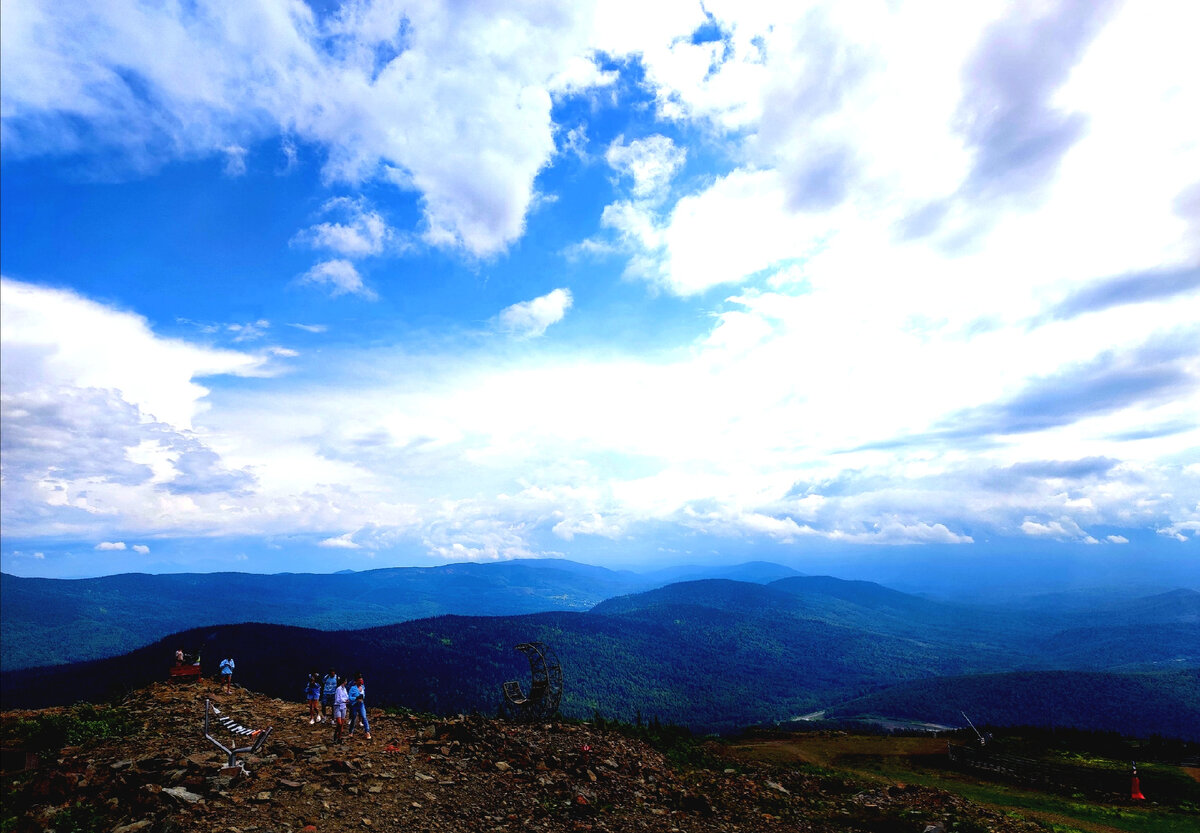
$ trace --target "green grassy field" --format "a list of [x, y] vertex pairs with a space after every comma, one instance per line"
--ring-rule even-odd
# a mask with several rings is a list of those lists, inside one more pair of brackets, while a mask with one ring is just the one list
[[[1200, 828], [1200, 786], [1180, 768], [1163, 765], [1139, 765], [1148, 802], [1133, 804], [1115, 797], [1110, 801], [1083, 796], [1048, 793], [1008, 783], [990, 781], [948, 768], [945, 739], [863, 736], [823, 733], [731, 741], [726, 750], [734, 757], [784, 767], [814, 767], [826, 771], [846, 771], [862, 777], [894, 783], [918, 784], [943, 789], [980, 804], [990, 805], [1033, 820], [1055, 833], [1196, 833]], [[1087, 766], [1120, 768], [1128, 763], [1090, 756], [1086, 760]], [[1045, 750], [1045, 760], [1064, 761], [1076, 756], [1065, 750]], [[1170, 784], [1168, 801], [1155, 800], [1154, 786]]]

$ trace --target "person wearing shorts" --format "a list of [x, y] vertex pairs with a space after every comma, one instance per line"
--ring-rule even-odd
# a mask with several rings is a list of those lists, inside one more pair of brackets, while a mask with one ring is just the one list
[[333, 714], [334, 732], [333, 741], [341, 744], [343, 728], [347, 718], [349, 698], [346, 686], [346, 678], [338, 678], [338, 684], [335, 690], [334, 697]]
[[309, 677], [305, 692], [306, 699], [309, 707], [309, 725], [322, 721], [322, 716], [319, 709], [319, 701], [321, 689], [318, 673], [312, 672]]

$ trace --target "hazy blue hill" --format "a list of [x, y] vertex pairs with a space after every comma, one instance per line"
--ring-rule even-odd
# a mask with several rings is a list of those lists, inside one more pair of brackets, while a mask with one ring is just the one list
[[1098, 608], [1085, 614], [1093, 623], [1098, 616], [1103, 623], [1117, 625], [1161, 624], [1200, 624], [1200, 591], [1188, 589], [1176, 589], [1171, 591], [1130, 600]]
[[[486, 564], [462, 563], [430, 568], [392, 568], [325, 575], [223, 573], [158, 575], [130, 574], [78, 580], [30, 579], [8, 575], [0, 576], [0, 613], [4, 627], [0, 633], [0, 664], [8, 669], [99, 659], [130, 651], [164, 635], [202, 625], [254, 621], [323, 629], [362, 628], [454, 613], [465, 616], [497, 616], [557, 610], [587, 610], [606, 598], [660, 586], [666, 573], [642, 575], [556, 559], [530, 559]], [[771, 577], [795, 572], [778, 564], [756, 563], [713, 568], [717, 573]]]
[[256, 621], [328, 629], [358, 628], [450, 613], [477, 615], [515, 614], [551, 610], [586, 610], [608, 596], [650, 586], [641, 577], [559, 560], [485, 564], [456, 564], [433, 568], [394, 568], [327, 575], [226, 573], [157, 575], [129, 574], [73, 581], [0, 576], [0, 604], [4, 626], [0, 635], [0, 663], [6, 669], [81, 661], [124, 653], [169, 633], [203, 625]]
[[47, 698], [73, 699], [77, 692], [108, 693], [113, 686], [134, 686], [163, 676], [175, 648], [201, 650], [210, 674], [225, 651], [232, 651], [239, 662], [239, 678], [252, 687], [279, 696], [297, 697], [305, 671], [336, 661], [341, 671], [362, 667], [372, 677], [374, 702], [443, 710], [490, 709], [498, 702], [500, 682], [529, 675], [512, 649], [518, 642], [537, 639], [550, 643], [562, 659], [568, 683], [564, 709], [571, 715], [587, 717], [595, 710], [629, 720], [640, 714], [703, 729], [740, 727], [748, 723], [783, 719], [875, 688], [887, 682], [996, 667], [994, 658], [917, 641], [885, 636], [797, 616], [788, 607], [796, 598], [762, 585], [716, 580], [688, 583], [645, 595], [693, 599], [691, 603], [668, 601], [620, 614], [555, 612], [515, 617], [435, 617], [382, 627], [336, 633], [247, 624], [194, 629], [124, 657], [66, 668], [30, 669], [3, 677], [6, 702], [45, 704]]
[[707, 566], [689, 565], [666, 568], [645, 573], [643, 577], [653, 582], [650, 586], [659, 586], [674, 583], [711, 578], [716, 578], [764, 584], [786, 577], [803, 575], [794, 569], [771, 562], [754, 561], [730, 566]]
[[837, 598], [870, 609], [881, 609], [920, 614], [939, 605], [920, 597], [894, 590], [873, 582], [858, 580], [846, 580], [829, 576], [795, 576], [771, 582], [772, 587], [798, 595], [810, 595]]
[[1074, 622], [1060, 610], [1012, 610], [990, 605], [977, 605], [937, 601], [901, 592], [867, 581], [849, 581], [826, 576], [783, 579], [769, 585], [794, 594], [813, 607], [824, 610], [828, 620], [883, 633], [899, 634], [959, 645], [975, 645], [1006, 651], [1015, 664], [1041, 666], [1048, 662], [1037, 649], [1037, 640]]
[[1045, 662], [1060, 668], [1123, 670], [1167, 670], [1200, 666], [1200, 623], [1177, 624], [1115, 625], [1067, 629], [1053, 634], [1039, 643], [1038, 648]]
[[[104, 699], [164, 678], [175, 647], [203, 651], [205, 674], [215, 675], [220, 658], [231, 653], [238, 661], [237, 682], [300, 705], [302, 684], [308, 670], [362, 671], [367, 677], [373, 706], [394, 705], [446, 713], [476, 710], [492, 714], [501, 702], [500, 683], [512, 678], [528, 682], [528, 666], [513, 645], [537, 639], [552, 644], [562, 662], [565, 686], [564, 713], [577, 717], [657, 718], [703, 730], [732, 730], [748, 724], [781, 720], [839, 701], [844, 704], [830, 712], [846, 717], [871, 715], [960, 724], [959, 709], [986, 724], [1059, 726], [1195, 737], [1200, 731], [1200, 672], [1149, 674], [1033, 672], [913, 679], [932, 673], [953, 671], [953, 664], [899, 641], [814, 622], [801, 629], [768, 614], [757, 619], [702, 606], [664, 605], [656, 617], [551, 612], [512, 617], [445, 616], [356, 631], [329, 632], [275, 625], [245, 624], [193, 629], [116, 659], [4, 673], [2, 681], [7, 708]], [[890, 681], [906, 677], [910, 682], [883, 689]]]
[[610, 615], [655, 615], [655, 610], [665, 604], [692, 604], [761, 614], [768, 611], [797, 620], [813, 621], [894, 639], [906, 640], [920, 651], [933, 650], [952, 662], [978, 670], [1005, 670], [1044, 662], [1038, 653], [1028, 649], [1032, 634], [1053, 632], [1053, 626], [1033, 616], [1016, 616], [1001, 611], [935, 602], [865, 581], [849, 581], [828, 577], [790, 577], [764, 585], [718, 580], [683, 582], [629, 596], [611, 599], [594, 608], [594, 612]]
[[502, 700], [500, 684], [509, 679], [528, 681], [529, 667], [512, 646], [526, 640], [545, 640], [554, 647], [563, 664], [566, 694], [563, 711], [576, 717], [590, 717], [594, 711], [631, 720], [639, 713], [702, 728], [733, 728], [748, 720], [772, 718], [811, 708], [819, 698], [790, 676], [781, 686], [786, 671], [772, 658], [750, 648], [733, 661], [712, 656], [705, 645], [674, 639], [670, 629], [590, 614], [546, 613], [517, 617], [439, 617], [360, 631], [335, 633], [270, 625], [244, 624], [188, 631], [122, 657], [71, 666], [32, 669], [3, 675], [6, 706], [70, 702], [81, 696], [101, 699], [164, 677], [175, 646], [202, 646], [206, 674], [215, 673], [220, 658], [230, 651], [238, 662], [238, 681], [256, 690], [298, 702], [306, 671], [333, 665], [341, 672], [361, 670], [367, 675], [372, 704], [450, 712], [469, 710], [493, 712]]
[[1110, 616], [1143, 618], [1156, 615], [1156, 606], [1164, 616], [1195, 615], [1200, 591], [1190, 588], [1172, 588], [1124, 585], [1089, 588], [1059, 593], [1041, 593], [994, 600], [995, 605], [1005, 610], [1016, 610], [1028, 612], [1050, 612], [1063, 616], [1078, 615], [1090, 617], [1101, 611]]
[[[1123, 602], [1084, 614], [1017, 612], [931, 601], [864, 581], [847, 581], [830, 577], [794, 577], [764, 585], [718, 580], [683, 582], [636, 594], [611, 599], [594, 608], [593, 613], [650, 619], [663, 618], [668, 606], [699, 606], [757, 617], [774, 616], [785, 633], [800, 619], [892, 639], [891, 650], [905, 652], [926, 669], [929, 651], [960, 667], [976, 671], [1043, 670], [1113, 670], [1128, 671], [1183, 668], [1200, 665], [1200, 624], [1189, 623], [1195, 592], [1181, 591]], [[1064, 624], [1112, 620], [1146, 622], [1142, 624], [1062, 628]], [[1183, 623], [1153, 624], [1164, 619]]]
[[1060, 607], [1048, 596], [1039, 610], [1009, 610], [987, 606], [973, 606], [931, 601], [865, 581], [848, 581], [825, 576], [786, 578], [768, 586], [786, 590], [815, 603], [822, 598], [844, 600], [848, 606], [824, 605], [822, 609], [825, 620], [863, 629], [936, 640], [954, 644], [985, 644], [1013, 652], [1014, 664], [1025, 668], [1128, 671], [1200, 667], [1200, 591], [1181, 589], [1130, 599], [1114, 599], [1109, 594], [1092, 594], [1093, 607], [1077, 607], [1080, 596], [1064, 597]]
[[[1200, 666], [1199, 594], [1185, 589], [1133, 599], [1107, 599], [1093, 610], [1006, 610], [932, 601], [868, 582], [820, 576], [789, 576], [766, 583], [713, 577], [655, 587], [656, 578], [551, 560], [398, 568], [334, 575], [282, 574], [131, 575], [76, 581], [2, 578], [5, 705], [41, 705], [103, 695], [163, 678], [174, 649], [201, 650], [210, 675], [226, 650], [239, 659], [239, 679], [259, 690], [296, 700], [306, 672], [335, 661], [342, 672], [361, 668], [374, 681], [373, 701], [433, 710], [495, 709], [503, 680], [528, 676], [514, 645], [531, 639], [549, 642], [562, 658], [568, 682], [564, 711], [573, 716], [656, 717], [702, 729], [726, 729], [779, 720], [876, 692], [871, 710], [894, 717], [950, 679], [999, 672], [1019, 672], [992, 678], [1011, 687], [1013, 702], [1075, 725], [1090, 726], [1087, 708], [1108, 716], [1117, 708], [1083, 696], [1072, 706], [1063, 687], [1114, 684], [1114, 698], [1139, 693], [1167, 710], [1189, 679], [1158, 675], [1064, 675], [1058, 671], [1122, 671]], [[30, 668], [31, 663], [68, 662], [73, 654], [112, 659], [69, 666]], [[750, 564], [741, 573], [769, 579], [774, 565]], [[1032, 700], [1039, 680], [1058, 701]], [[909, 703], [905, 688], [882, 689], [907, 681], [916, 687]], [[976, 683], [947, 683], [969, 693]], [[268, 624], [237, 624], [240, 617]]]
[[749, 613], [764, 613], [770, 611], [796, 611], [795, 598], [768, 585], [720, 578], [676, 582], [660, 588], [608, 599], [591, 608], [593, 613], [603, 615], [636, 615], [653, 618], [659, 615], [658, 611], [665, 606], [688, 605], [708, 607], [717, 610], [728, 610]]
[[1098, 607], [1042, 610], [1008, 610], [932, 601], [865, 581], [849, 581], [826, 576], [776, 575], [794, 570], [762, 562], [713, 569], [720, 573], [754, 577], [757, 581], [707, 578], [660, 587], [667, 570], [640, 576], [556, 559], [418, 568], [391, 568], [357, 573], [260, 575], [239, 573], [155, 575], [129, 574], [81, 581], [0, 577], [0, 665], [9, 670], [118, 655], [169, 633], [198, 626], [253, 621], [327, 629], [362, 628], [446, 614], [507, 615], [556, 610], [589, 610], [608, 615], [626, 615], [668, 604], [696, 605], [760, 616], [765, 612], [939, 646], [965, 669], [981, 669], [980, 661], [996, 663], [986, 670], [1025, 668], [1149, 668], [1198, 661], [1188, 645], [1200, 623], [1200, 592], [1178, 590], [1135, 599], [1104, 597]]
[[[498, 617], [436, 616], [365, 629], [330, 631], [259, 624], [234, 624], [191, 629], [126, 656], [74, 666], [5, 671], [2, 681], [6, 705], [41, 705], [91, 696], [98, 698], [163, 677], [175, 649], [202, 650], [207, 673], [213, 674], [222, 655], [231, 651], [239, 662], [238, 680], [258, 690], [297, 701], [306, 671], [335, 665], [342, 672], [362, 669], [371, 680], [372, 702], [440, 711], [494, 710], [500, 699], [499, 684], [508, 679], [527, 679], [528, 668], [512, 646], [536, 639], [553, 645], [563, 663], [566, 684], [565, 713], [586, 718], [594, 711], [622, 719], [657, 718], [703, 730], [734, 729], [751, 723], [777, 721], [857, 697], [849, 711], [942, 720], [995, 682], [995, 711], [980, 719], [1002, 723], [1001, 704], [1045, 717], [1026, 721], [1109, 729], [1119, 705], [1135, 696], [1145, 698], [1148, 731], [1163, 731], [1159, 719], [1181, 703], [1187, 717], [1189, 676], [1035, 673], [1019, 669], [1044, 666], [1049, 657], [1084, 668], [1123, 660], [1120, 629], [1097, 629], [1095, 635], [1050, 632], [1006, 646], [962, 637], [962, 629], [929, 624], [961, 615], [962, 610], [860, 583], [809, 582], [807, 588], [834, 591], [798, 593], [763, 584], [710, 578], [612, 598], [585, 612], [561, 611]], [[489, 570], [473, 564], [450, 576], [469, 592], [486, 592]], [[536, 565], [522, 565], [535, 574], [503, 573], [521, 590], [548, 580]], [[962, 698], [942, 701], [943, 686]], [[999, 671], [1019, 673], [985, 677], [967, 676]], [[360, 588], [370, 602], [377, 588]], [[1171, 633], [1178, 641], [1188, 637], [1185, 630]], [[1190, 624], [1137, 627], [1186, 628]], [[263, 577], [238, 578], [253, 585]]]
[[1193, 669], [1184, 671], [1135, 674], [1069, 671], [1023, 672], [956, 677], [905, 683], [848, 702], [826, 712], [831, 717], [871, 716], [917, 720], [963, 726], [962, 711], [978, 725], [1077, 728], [1116, 732], [1143, 737], [1154, 734], [1200, 741], [1200, 670]]
[[[774, 655], [816, 692], [864, 685], [871, 678], [891, 681], [949, 674], [1014, 669], [1031, 662], [1030, 657], [1005, 646], [971, 639], [955, 628], [939, 636], [901, 616], [886, 617], [840, 598], [821, 595], [805, 596], [779, 589], [780, 582], [762, 585], [724, 580], [706, 580], [679, 583], [637, 594], [611, 599], [593, 609], [592, 614], [656, 623], [678, 630], [680, 637], [708, 645], [714, 657], [736, 657], [750, 645], [767, 656]], [[876, 599], [895, 592], [876, 586], [883, 594], [868, 590]], [[938, 606], [915, 597], [906, 597], [918, 605]]]
[[[641, 575], [557, 559], [540, 559], [486, 563], [459, 563], [430, 568], [396, 568], [329, 574], [261, 574], [235, 573], [150, 575], [128, 574], [92, 579], [66, 580], [0, 576], [0, 608], [4, 626], [0, 634], [0, 664], [7, 669], [83, 661], [124, 653], [169, 633], [203, 625], [253, 621], [327, 629], [360, 628], [446, 614], [475, 615], [507, 615], [556, 610], [585, 610], [610, 597], [661, 586], [664, 574]], [[718, 573], [757, 575], [766, 578], [795, 571], [759, 561], [753, 564], [712, 568]]]

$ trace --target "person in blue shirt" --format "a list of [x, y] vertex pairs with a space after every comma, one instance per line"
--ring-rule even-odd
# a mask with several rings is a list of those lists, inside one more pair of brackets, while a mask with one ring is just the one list
[[309, 676], [305, 694], [309, 709], [310, 718], [309, 723], [311, 725], [322, 720], [322, 716], [319, 710], [319, 700], [321, 693], [321, 685], [317, 672], [312, 672]]
[[350, 722], [349, 735], [353, 735], [356, 722], [361, 719], [366, 739], [371, 739], [370, 727], [368, 721], [365, 703], [365, 684], [361, 672], [355, 674], [355, 680], [348, 689], [348, 693], [350, 712]]
[[220, 672], [225, 692], [227, 694], [231, 693], [232, 677], [235, 666], [234, 660], [230, 657], [222, 660], [220, 664]]
[[334, 696], [338, 683], [338, 677], [333, 668], [331, 668], [322, 680], [322, 714], [327, 714], [332, 718], [332, 713], [334, 706]]

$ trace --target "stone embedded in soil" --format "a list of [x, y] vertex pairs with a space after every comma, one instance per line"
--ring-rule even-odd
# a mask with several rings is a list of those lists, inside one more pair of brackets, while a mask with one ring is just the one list
[[203, 796], [191, 792], [183, 787], [170, 787], [162, 789], [162, 793], [166, 794], [183, 801], [190, 803], [196, 803], [203, 800]]

